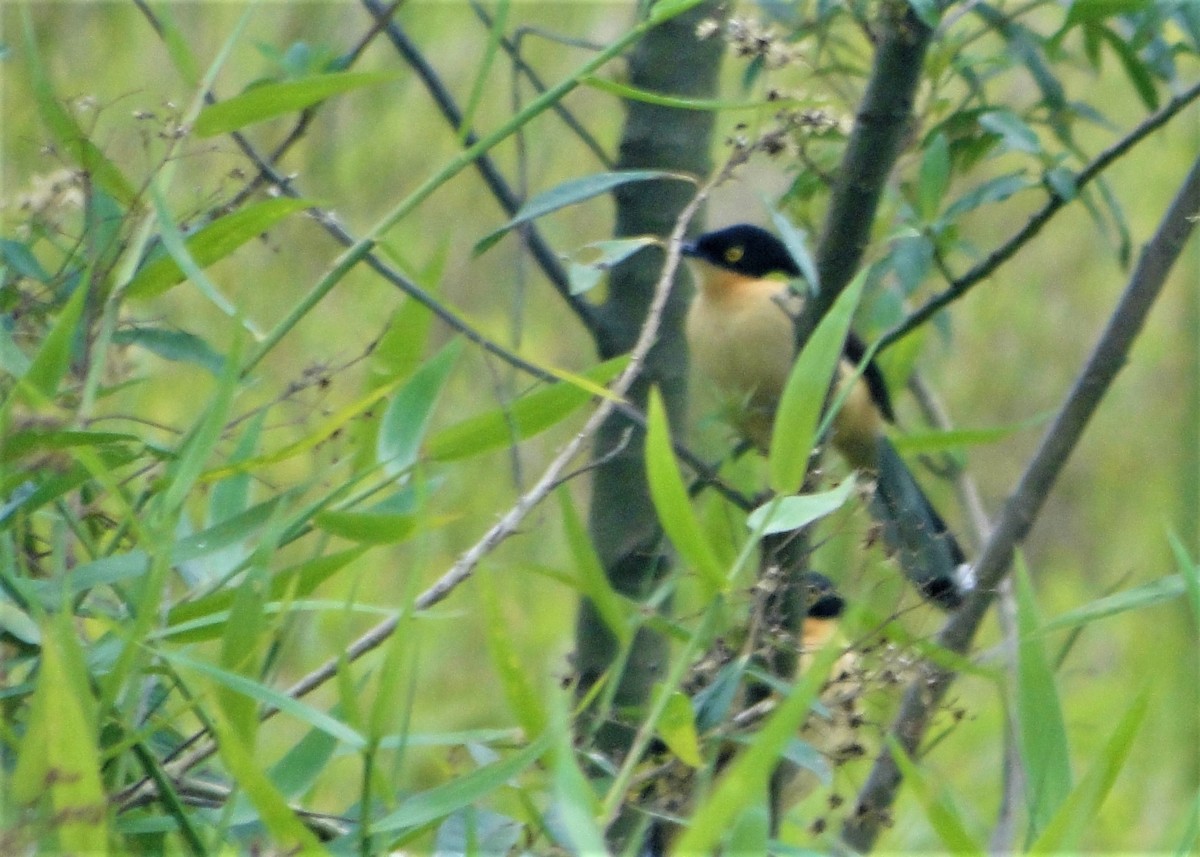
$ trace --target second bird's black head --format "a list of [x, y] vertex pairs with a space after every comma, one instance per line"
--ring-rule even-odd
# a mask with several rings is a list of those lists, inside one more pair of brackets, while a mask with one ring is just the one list
[[817, 572], [809, 571], [802, 576], [803, 595], [807, 616], [814, 619], [835, 619], [840, 617], [845, 609], [845, 602], [830, 579], [824, 575]]
[[682, 251], [683, 255], [701, 260], [720, 268], [751, 277], [762, 277], [775, 273], [783, 273], [796, 278], [802, 274], [782, 241], [766, 230], [750, 224], [738, 224], [700, 235], [694, 240], [683, 245]]

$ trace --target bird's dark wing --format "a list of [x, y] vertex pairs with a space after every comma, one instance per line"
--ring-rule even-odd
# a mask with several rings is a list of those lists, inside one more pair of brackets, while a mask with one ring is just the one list
[[[885, 380], [877, 364], [872, 360], [866, 364], [863, 374], [863, 378], [867, 385], [872, 399], [885, 419], [889, 422], [895, 422], [894, 412]], [[856, 366], [861, 363], [867, 352], [866, 343], [851, 331], [847, 338], [844, 348], [844, 356]]]

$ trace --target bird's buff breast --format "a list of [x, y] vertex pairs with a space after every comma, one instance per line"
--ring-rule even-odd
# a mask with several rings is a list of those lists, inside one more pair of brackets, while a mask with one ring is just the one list
[[692, 305], [687, 320], [687, 336], [693, 362], [701, 374], [708, 379], [726, 401], [743, 409], [738, 422], [751, 440], [761, 447], [769, 440], [771, 418], [790, 371], [794, 353], [792, 321], [775, 301], [738, 290], [716, 295], [700, 295]]

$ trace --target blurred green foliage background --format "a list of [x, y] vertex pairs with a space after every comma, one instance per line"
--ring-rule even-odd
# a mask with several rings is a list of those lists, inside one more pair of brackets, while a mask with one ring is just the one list
[[[1176, 571], [1167, 536], [1175, 531], [1194, 554], [1200, 549], [1200, 292], [1200, 245], [1193, 240], [1122, 374], [1053, 493], [1024, 550], [1045, 618]], [[1112, 242], [1080, 206], [1072, 206], [1011, 262], [951, 309], [940, 332], [929, 330], [918, 365], [960, 427], [1033, 425], [966, 453], [988, 512], [998, 512], [1094, 342], [1127, 278]], [[1154, 851], [1177, 843], [1200, 781], [1200, 646], [1185, 604], [1178, 600], [1094, 622], [1076, 638], [1058, 673], [1075, 763], [1084, 768], [1135, 691], [1149, 687], [1153, 704], [1134, 751], [1088, 841], [1092, 849]], [[544, 364], [580, 371], [596, 363], [588, 338], [511, 238], [478, 259], [470, 247], [506, 218], [469, 169], [383, 238], [386, 250], [411, 270], [426, 270], [439, 296], [487, 334]], [[330, 208], [357, 234], [461, 149], [457, 136], [432, 109], [428, 95], [382, 39], [371, 45], [357, 69], [397, 71], [395, 81], [342, 95], [325, 106], [285, 162], [308, 197]], [[31, 11], [36, 39], [55, 85], [106, 154], [136, 178], [150, 173], [179, 108], [190, 99], [146, 22], [131, 4], [36, 4]], [[430, 513], [443, 521], [408, 544], [371, 550], [325, 597], [394, 606], [400, 592], [429, 585], [507, 507], [575, 428], [567, 423], [524, 444], [445, 472]], [[266, 438], [279, 447], [360, 394], [369, 360], [359, 359], [403, 297], [364, 268], [349, 275], [267, 360], [257, 394], [266, 402], [295, 381], [304, 387], [271, 413]], [[412, 716], [416, 732], [503, 727], [513, 723], [488, 656], [477, 586], [472, 582], [419, 622], [419, 651], [404, 680], [417, 688]], [[548, 686], [567, 674], [576, 594], [543, 572], [565, 563], [560, 522], [549, 506], [485, 562], [525, 669], [536, 685]], [[208, 272], [246, 317], [264, 330], [281, 318], [328, 266], [338, 250], [316, 224], [294, 217]], [[370, 26], [356, 3], [261, 4], [216, 81], [216, 92], [229, 97], [255, 78], [283, 74], [282, 56], [302, 43], [313, 56], [340, 54]], [[982, 831], [997, 807], [1003, 708], [992, 685], [968, 677], [955, 686], [952, 703], [967, 713], [927, 761]], [[6, 234], [21, 223], [23, 197], [65, 164], [47, 145], [17, 52], [22, 24], [18, 5], [0, 7], [5, 44], [0, 162]], [[1200, 114], [1193, 108], [1110, 170], [1110, 186], [1125, 208], [1135, 248], [1148, 238], [1200, 143]], [[546, 32], [602, 44], [627, 27], [633, 10], [624, 3], [518, 2], [509, 9], [509, 26], [528, 25], [521, 52], [546, 80], [556, 80], [587, 58], [587, 50], [543, 37]], [[130, 349], [117, 373], [147, 379], [104, 403], [115, 425], [129, 414], [168, 427], [196, 416], [214, 383], [208, 372]], [[425, 1], [408, 3], [399, 16], [462, 103], [467, 103], [488, 35], [468, 6]], [[492, 153], [533, 192], [603, 167], [547, 112]], [[180, 219], [241, 186], [247, 166], [231, 142], [219, 137], [185, 144], [170, 202]], [[466, 350], [434, 417], [443, 426], [512, 398], [529, 381], [475, 349]], [[794, 164], [759, 158], [713, 196], [706, 222], [769, 221], [761, 199], [775, 199], [793, 179]], [[298, 619], [283, 673], [295, 676], [346, 646], [373, 618], [331, 612]], [[220, 351], [230, 343], [230, 320], [186, 285], [134, 311], [203, 335]], [[172, 4], [172, 13], [198, 58], [213, 57], [246, 9], [242, 4]], [[1065, 70], [1068, 85], [1102, 104], [1115, 127], [1128, 128], [1145, 112], [1111, 60], [1098, 75], [1084, 68]], [[611, 205], [599, 199], [542, 220], [545, 236], [564, 253], [611, 234]], [[985, 250], [1007, 237], [1039, 202], [1020, 194], [969, 219], [970, 241]], [[612, 152], [623, 113], [611, 96], [581, 87], [564, 103]], [[851, 552], [856, 524], [842, 521], [821, 558], [860, 564], [842, 573], [852, 595], [887, 599]], [[473, 124], [491, 128], [512, 113], [513, 81], [502, 62], [484, 82]], [[938, 842], [905, 795], [883, 845], [899, 852], [937, 848]], [[278, 468], [280, 481], [302, 481], [354, 452], [352, 437], [338, 437]], [[403, 778], [414, 788], [434, 783], [465, 762], [431, 749], [409, 760]], [[301, 728], [281, 717], [260, 736], [264, 759], [286, 752]], [[1093, 153], [1113, 139], [1110, 128], [1085, 126], [1078, 144]], [[292, 122], [282, 118], [253, 129], [256, 140], [274, 141]], [[913, 630], [932, 634], [939, 617], [917, 611]], [[698, 431], [708, 455], [720, 453], [722, 433]], [[725, 66], [731, 97], [745, 68], [732, 59]], [[916, 408], [902, 395], [901, 424], [919, 426]], [[992, 627], [981, 640], [983, 660], [998, 659]], [[322, 783], [332, 809], [343, 787], [335, 776]], [[722, 113], [723, 140], [746, 114]], [[848, 797], [862, 769], [845, 771]], [[345, 778], [355, 779], [355, 760], [344, 758]], [[941, 505], [963, 521], [944, 489]], [[1052, 653], [1067, 637], [1060, 632], [1048, 640]], [[582, 479], [570, 484], [582, 507]], [[435, 345], [449, 336], [434, 322]]]

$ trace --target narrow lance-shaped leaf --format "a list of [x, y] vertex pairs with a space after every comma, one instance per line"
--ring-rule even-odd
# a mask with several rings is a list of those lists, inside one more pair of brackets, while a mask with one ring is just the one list
[[810, 293], [816, 294], [820, 288], [819, 270], [809, 250], [806, 232], [796, 227], [789, 218], [773, 207], [767, 207], [772, 220], [791, 256], [799, 268]]
[[755, 509], [747, 518], [747, 527], [753, 531], [765, 534], [794, 531], [830, 514], [843, 506], [854, 492], [856, 481], [852, 473], [836, 487], [829, 491], [778, 498]]
[[391, 476], [397, 476], [407, 471], [415, 462], [435, 405], [462, 348], [462, 339], [452, 341], [414, 373], [393, 398], [386, 409], [380, 425], [376, 446], [377, 459]]
[[1044, 648], [1033, 590], [1023, 558], [1018, 555], [1015, 576], [1020, 637], [1018, 645], [1017, 703], [1019, 744], [1027, 775], [1031, 838], [1039, 833], [1061, 805], [1072, 787], [1067, 735], [1059, 696], [1051, 666]]
[[20, 744], [16, 765], [11, 776], [11, 798], [18, 804], [31, 802], [47, 791], [56, 823], [57, 843], [64, 853], [90, 853], [108, 843], [108, 802], [101, 780], [101, 760], [95, 732], [94, 712], [88, 710], [88, 703], [94, 703], [73, 628], [65, 612], [42, 632], [42, 658], [28, 720], [29, 728]]
[[577, 574], [578, 587], [581, 593], [590, 600], [599, 615], [620, 643], [625, 644], [632, 638], [631, 611], [610, 583], [566, 487], [562, 485], [557, 492], [565, 534]]
[[1186, 592], [1186, 584], [1181, 575], [1172, 575], [1151, 581], [1145, 584], [1100, 598], [1055, 617], [1043, 625], [1042, 632], [1088, 624], [1099, 619], [1125, 612], [1144, 608], [1178, 598]]
[[1030, 853], [1077, 853], [1082, 839], [1092, 825], [1126, 760], [1148, 709], [1149, 692], [1141, 691], [1118, 723], [1111, 736], [1075, 789], [1069, 794], [1038, 838], [1029, 849]]
[[[304, 200], [288, 198], [276, 198], [252, 204], [215, 220], [199, 229], [183, 242], [188, 254], [201, 269], [228, 256], [241, 246], [261, 235], [286, 216], [309, 207], [311, 203]], [[129, 298], [145, 299], [156, 297], [182, 282], [186, 277], [178, 262], [168, 254], [163, 254], [146, 263], [128, 284], [126, 293]]]
[[472, 250], [475, 255], [483, 254], [515, 227], [571, 205], [596, 197], [626, 183], [662, 179], [695, 182], [692, 177], [679, 173], [661, 170], [627, 170], [600, 173], [567, 181], [528, 200], [511, 220], [479, 241]]
[[344, 723], [302, 701], [259, 682], [217, 667], [205, 661], [166, 647], [158, 647], [153, 650], [159, 656], [179, 667], [194, 671], [231, 690], [278, 709], [282, 712], [298, 719], [314, 728], [320, 729], [355, 750], [360, 750], [367, 744], [364, 736]]
[[486, 568], [483, 574], [477, 576], [479, 591], [483, 601], [487, 643], [491, 659], [509, 707], [528, 736], [539, 736], [546, 728], [548, 717], [540, 693], [531, 680], [534, 671], [529, 670], [522, 661], [513, 643], [513, 629], [505, 620], [492, 574]]
[[70, 365], [71, 353], [82, 314], [88, 289], [82, 282], [71, 296], [44, 340], [23, 378], [22, 389], [28, 395], [53, 398]]
[[805, 344], [790, 374], [776, 412], [768, 461], [772, 488], [781, 493], [791, 493], [801, 485], [810, 455], [816, 439], [816, 432], [828, 390], [835, 373], [866, 278], [865, 272], [859, 274], [841, 294]]
[[522, 750], [500, 761], [405, 799], [398, 809], [373, 823], [371, 829], [379, 834], [416, 827], [446, 816], [485, 797], [499, 789], [539, 759], [551, 748], [558, 737], [553, 730], [547, 730], [542, 736]]
[[697, 728], [694, 712], [690, 701], [686, 694], [676, 691], [668, 699], [657, 725], [658, 734], [667, 745], [671, 752], [687, 765], [698, 769], [702, 763]]
[[238, 95], [202, 109], [193, 128], [199, 137], [210, 137], [236, 130], [251, 124], [309, 107], [332, 96], [359, 88], [399, 80], [401, 75], [395, 72], [343, 72], [314, 75], [300, 79], [258, 85]]
[[930, 825], [941, 840], [947, 852], [957, 855], [985, 854], [986, 850], [968, 831], [962, 816], [951, 795], [930, 775], [910, 758], [904, 749], [892, 735], [887, 735], [889, 750], [904, 780], [915, 792]]
[[[521, 397], [505, 406], [464, 420], [434, 433], [425, 445], [428, 458], [437, 461], [452, 461], [495, 450], [536, 435], [561, 421], [592, 398], [595, 393], [571, 381], [559, 381]], [[629, 361], [626, 355], [607, 361], [587, 371], [583, 377], [598, 384], [606, 383], [618, 374]]]
[[928, 222], [936, 216], [949, 184], [951, 162], [948, 142], [944, 134], [939, 131], [929, 142], [925, 149], [919, 173], [917, 198], [919, 215]]
[[646, 468], [652, 501], [664, 530], [672, 543], [688, 565], [694, 570], [710, 594], [721, 591], [726, 585], [724, 570], [692, 507], [686, 486], [676, 463], [664, 406], [659, 391], [655, 388], [651, 393], [648, 410], [645, 455]]

